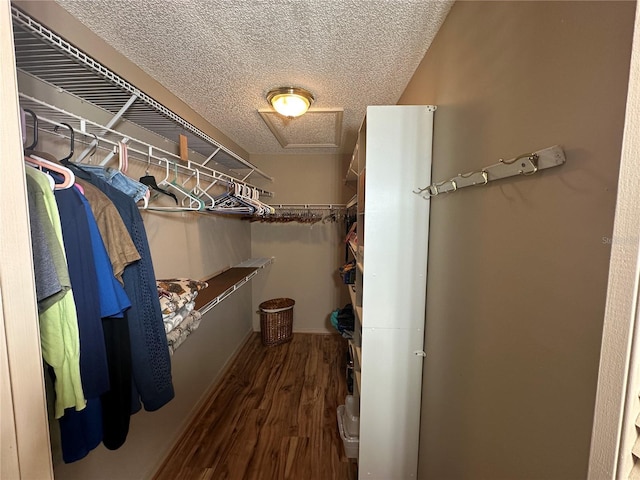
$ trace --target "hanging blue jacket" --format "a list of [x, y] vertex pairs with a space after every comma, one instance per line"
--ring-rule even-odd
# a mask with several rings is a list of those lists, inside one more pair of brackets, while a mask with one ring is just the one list
[[134, 201], [128, 196], [110, 185], [93, 174], [68, 165], [77, 176], [90, 182], [103, 192], [113, 203], [120, 215], [142, 259], [127, 266], [123, 274], [124, 288], [132, 304], [127, 313], [130, 335], [134, 388], [132, 394], [132, 414], [141, 409], [140, 400], [146, 410], [153, 411], [162, 407], [175, 396], [172, 382], [170, 356], [159, 303], [155, 276], [145, 229], [142, 218]]

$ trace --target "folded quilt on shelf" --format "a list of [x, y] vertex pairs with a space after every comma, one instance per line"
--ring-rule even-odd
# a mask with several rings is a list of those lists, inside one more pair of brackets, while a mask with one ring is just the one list
[[199, 311], [193, 309], [183, 320], [183, 321], [170, 331], [167, 335], [168, 346], [170, 354], [173, 354], [174, 352], [193, 331], [197, 329], [200, 323], [202, 315]]
[[169, 347], [171, 354], [184, 340], [188, 335], [198, 327], [201, 319], [201, 313], [194, 309], [195, 303], [195, 299], [200, 291], [209, 285], [205, 282], [190, 279], [178, 278], [168, 279], [157, 280], [157, 287], [165, 330], [167, 336]]
[[169, 279], [157, 280], [157, 286], [163, 318], [171, 318], [183, 307], [194, 300], [200, 291], [208, 286], [208, 283], [190, 279], [177, 278], [175, 279]]
[[194, 310], [195, 304], [195, 300], [189, 302], [183, 306], [177, 311], [171, 314], [166, 317], [163, 314], [163, 320], [165, 329], [165, 333], [169, 333], [182, 322], [186, 319], [189, 314]]

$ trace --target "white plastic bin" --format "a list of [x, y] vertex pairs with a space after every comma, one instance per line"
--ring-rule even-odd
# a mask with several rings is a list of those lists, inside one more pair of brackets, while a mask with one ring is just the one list
[[345, 410], [345, 405], [340, 405], [337, 409], [337, 418], [340, 435], [343, 442], [346, 457], [358, 459], [359, 443], [359, 438], [349, 436], [345, 430], [344, 421], [343, 419]]
[[359, 437], [359, 398], [352, 395], [347, 395], [345, 399], [344, 422], [345, 430], [347, 434], [351, 437]]

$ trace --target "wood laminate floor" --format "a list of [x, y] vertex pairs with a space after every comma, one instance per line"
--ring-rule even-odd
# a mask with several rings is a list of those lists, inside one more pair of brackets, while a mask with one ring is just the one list
[[346, 341], [337, 335], [294, 334], [292, 342], [272, 347], [264, 347], [258, 332], [245, 344], [211, 396], [205, 403], [187, 432], [178, 442], [155, 477], [155, 480], [223, 479], [238, 480], [302, 479], [307, 480], [349, 480], [357, 478], [356, 464], [346, 458], [337, 427], [336, 412], [337, 406], [344, 403], [346, 392], [345, 372], [346, 356]]

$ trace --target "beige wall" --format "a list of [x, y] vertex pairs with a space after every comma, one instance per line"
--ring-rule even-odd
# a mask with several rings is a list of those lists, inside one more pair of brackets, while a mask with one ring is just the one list
[[[252, 243], [252, 257], [275, 256], [277, 260], [264, 274], [253, 281], [253, 309], [257, 312], [260, 302], [273, 298], [287, 297], [295, 300], [293, 329], [298, 332], [335, 332], [329, 322], [329, 313], [345, 304], [345, 290], [336, 271], [344, 261], [344, 248], [341, 244], [344, 228], [342, 223], [319, 223], [311, 225], [296, 223], [283, 224], [254, 222], [251, 227]], [[255, 155], [250, 158], [261, 169], [270, 173], [276, 179], [272, 186], [275, 195], [271, 202], [288, 204], [305, 203], [344, 203], [345, 188], [342, 180], [346, 172], [344, 168], [344, 155], [307, 155], [303, 156], [281, 155]], [[253, 324], [255, 330], [259, 330], [259, 315], [254, 315]]]
[[456, 2], [399, 103], [436, 104], [432, 179], [440, 180], [557, 143], [565, 148], [567, 164], [529, 178], [514, 178], [432, 199], [423, 402], [419, 478], [564, 479], [586, 477], [602, 327], [621, 144], [634, 8], [634, 2]]

